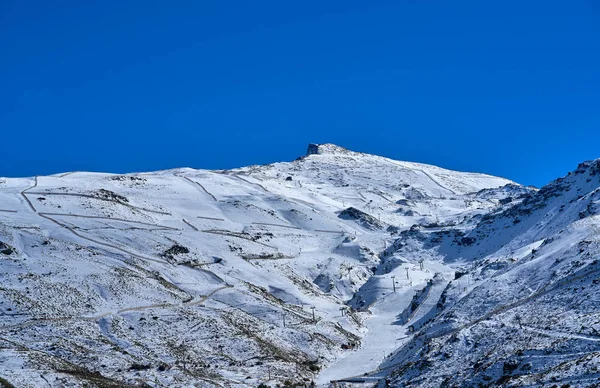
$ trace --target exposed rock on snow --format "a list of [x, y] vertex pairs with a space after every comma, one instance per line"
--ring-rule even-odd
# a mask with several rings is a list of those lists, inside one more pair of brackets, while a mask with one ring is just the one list
[[385, 226], [372, 216], [360, 210], [353, 207], [348, 207], [350, 208], [345, 209], [339, 213], [338, 217], [345, 220], [351, 220], [355, 221], [360, 225], [368, 229], [374, 230], [375, 229], [381, 229]]
[[342, 147], [332, 144], [309, 144], [307, 151], [307, 155], [324, 154], [346, 154], [344, 155], [350, 154], [350, 151]]
[[12, 254], [15, 253], [15, 249], [11, 246], [5, 243], [0, 241], [0, 254], [7, 255], [7, 256]]

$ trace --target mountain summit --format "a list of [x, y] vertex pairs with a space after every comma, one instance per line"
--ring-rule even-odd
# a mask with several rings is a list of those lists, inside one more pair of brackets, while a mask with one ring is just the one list
[[324, 154], [348, 154], [352, 152], [340, 146], [335, 145], [330, 143], [324, 144], [316, 144], [312, 143], [308, 145], [307, 154], [305, 155]]

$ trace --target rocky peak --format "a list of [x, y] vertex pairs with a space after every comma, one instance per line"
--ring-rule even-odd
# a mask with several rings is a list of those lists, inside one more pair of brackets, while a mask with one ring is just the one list
[[324, 144], [320, 144], [310, 143], [307, 150], [307, 155], [322, 154], [347, 154], [351, 152], [344, 148], [330, 143]]
[[595, 175], [599, 173], [600, 171], [600, 158], [598, 159], [585, 161], [579, 164], [577, 169], [574, 171], [575, 175], [581, 174], [589, 171], [590, 175]]

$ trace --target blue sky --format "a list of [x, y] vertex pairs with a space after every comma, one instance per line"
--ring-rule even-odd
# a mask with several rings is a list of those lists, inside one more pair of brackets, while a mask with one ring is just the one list
[[460, 170], [479, 171], [507, 177], [525, 184], [541, 185], [573, 169], [580, 161], [600, 157], [600, 4], [593, 1], [351, 1], [99, 1], [38, 1], [4, 0], [0, 2], [0, 131], [2, 146], [1, 176], [21, 176], [77, 170], [116, 172], [145, 171], [185, 166], [200, 168], [225, 168], [290, 160], [304, 153], [308, 142], [332, 142], [351, 149]]

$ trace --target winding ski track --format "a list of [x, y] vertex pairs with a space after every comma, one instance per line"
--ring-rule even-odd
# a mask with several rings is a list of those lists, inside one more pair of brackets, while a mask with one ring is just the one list
[[46, 322], [58, 322], [81, 321], [97, 321], [111, 315], [117, 315], [129, 312], [160, 308], [173, 308], [195, 306], [201, 304], [218, 292], [228, 288], [232, 288], [235, 286], [227, 284], [212, 291], [208, 294], [201, 297], [198, 300], [180, 303], [166, 303], [154, 304], [143, 306], [138, 306], [128, 307], [117, 310], [106, 312], [99, 315], [87, 317], [87, 316], [68, 317], [60, 318], [46, 318], [36, 319], [31, 321], [13, 325], [4, 326], [0, 327], [0, 331], [19, 329]]
[[147, 261], [152, 261], [157, 263], [166, 264], [171, 264], [166, 261], [158, 259], [155, 259], [140, 255], [123, 248], [116, 245], [97, 240], [83, 235], [74, 230], [73, 228], [58, 221], [54, 219], [44, 215], [40, 213], [36, 213], [41, 217], [46, 219], [64, 228], [70, 232], [78, 237], [83, 239], [105, 247], [111, 248], [135, 258]]
[[[35, 207], [29, 199], [26, 194], [30, 190], [38, 186], [38, 178], [36, 175], [34, 184], [22, 190], [20, 194], [32, 211], [40, 217], [52, 222], [67, 230], [76, 236], [99, 245], [113, 249], [126, 254], [132, 257], [147, 261], [151, 261], [163, 264], [171, 264], [166, 261], [151, 258], [137, 254], [119, 246], [90, 238], [79, 233], [71, 227], [62, 223], [57, 220], [50, 217], [49, 215], [60, 216], [68, 216], [88, 218], [113, 219], [106, 217], [53, 213], [39, 213]], [[87, 317], [52, 318], [42, 319], [10, 326], [0, 327], [0, 330], [5, 330], [16, 329], [34, 325], [41, 322], [46, 322], [53, 321], [57, 322], [73, 320], [81, 320], [96, 321], [109, 315], [117, 315], [125, 312], [134, 311], [138, 311], [155, 308], [168, 308], [184, 306], [194, 306], [202, 303], [216, 293], [224, 289], [233, 287], [233, 285], [226, 284], [225, 286], [216, 289], [207, 295], [202, 297], [196, 301], [183, 302], [182, 304], [165, 303], [142, 306], [129, 307], [122, 309], [105, 313], [97, 316]], [[201, 270], [210, 274], [223, 282], [225, 281], [210, 271]], [[140, 223], [147, 225], [158, 226], [152, 224], [144, 223]], [[122, 221], [129, 221], [122, 219], [116, 219]], [[178, 230], [170, 227], [165, 228]]]
[[31, 210], [35, 213], [37, 213], [37, 211], [35, 207], [34, 207], [32, 203], [26, 195], [25, 193], [30, 190], [38, 186], [38, 178], [37, 176], [34, 178], [35, 180], [33, 185], [26, 188], [21, 191], [20, 194], [28, 205]]
[[180, 230], [180, 229], [168, 226], [143, 222], [139, 221], [128, 220], [126, 219], [113, 217], [95, 216], [84, 215], [67, 213], [56, 213], [38, 212], [38, 214], [46, 216], [74, 217], [80, 218], [93, 219], [102, 219], [123, 222], [141, 225], [157, 227], [157, 228], [171, 230]]
[[[172, 215], [171, 213], [150, 209], [137, 206], [126, 203], [113, 199], [100, 197], [88, 194], [75, 193], [59, 192], [28, 192], [28, 194], [44, 196], [71, 196], [91, 199], [109, 202], [114, 203], [137, 210], [142, 211], [163, 215]], [[25, 192], [35, 187], [35, 185], [21, 192], [23, 196]], [[36, 186], [37, 184], [37, 176], [36, 178]]]
[[[35, 182], [33, 185], [22, 190], [20, 193], [31, 210], [40, 217], [52, 222], [67, 230], [76, 236], [83, 239], [105, 247], [113, 249], [132, 257], [164, 264], [169, 264], [167, 261], [146, 257], [129, 251], [121, 247], [85, 236], [79, 233], [71, 227], [62, 223], [55, 219], [43, 213], [38, 212], [26, 194], [30, 190], [38, 186], [38, 178], [36, 175]], [[29, 194], [34, 194], [30, 192]]]

